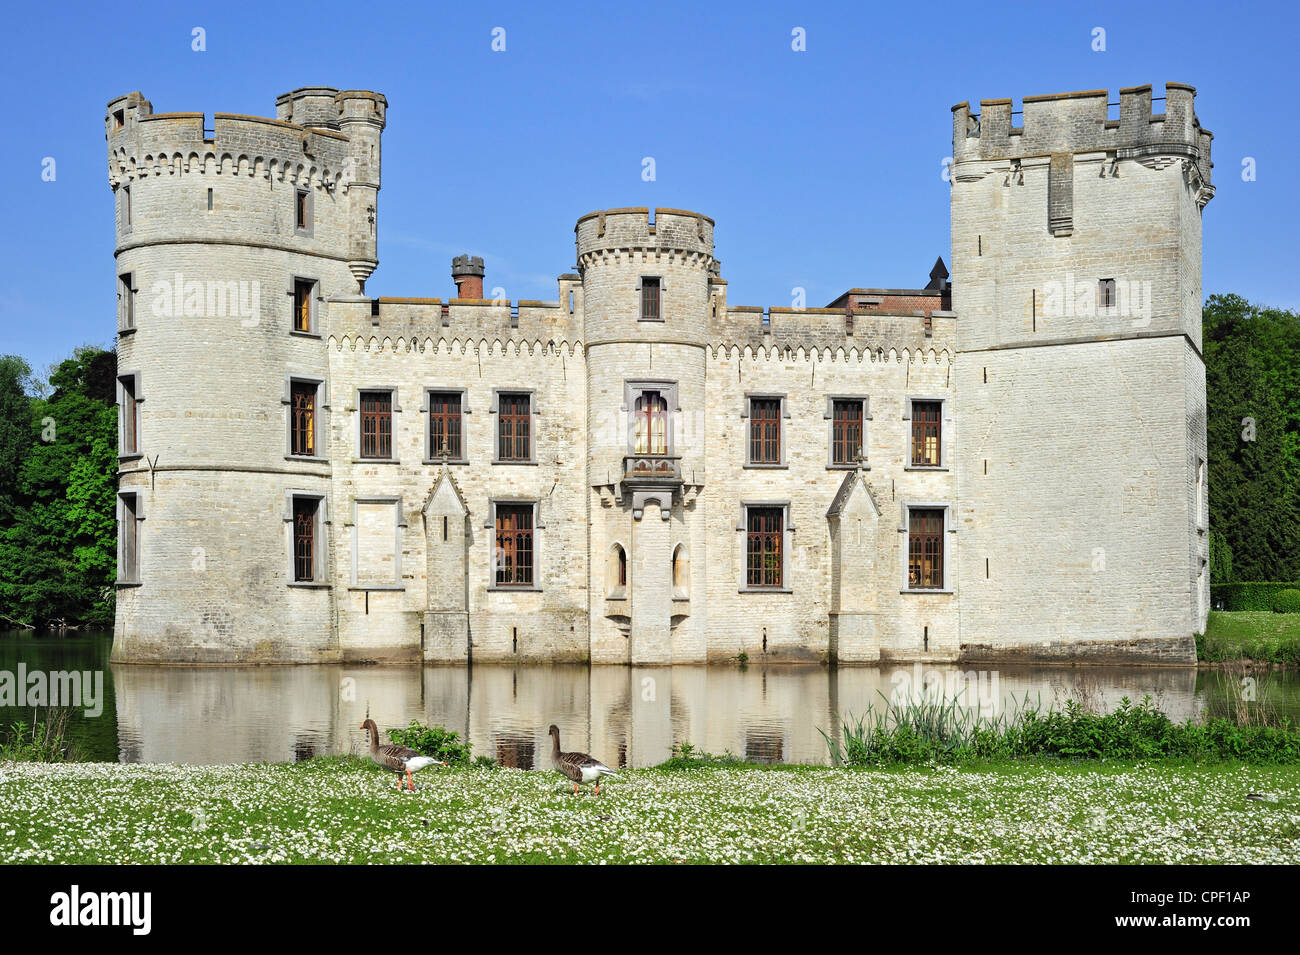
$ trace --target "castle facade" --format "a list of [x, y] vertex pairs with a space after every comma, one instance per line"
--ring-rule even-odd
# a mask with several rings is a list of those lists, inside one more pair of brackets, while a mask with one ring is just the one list
[[1190, 663], [1208, 611], [1205, 376], [1201, 350], [1201, 211], [1211, 196], [1210, 134], [1195, 119], [1192, 87], [1168, 83], [1162, 101], [1149, 86], [1124, 89], [1112, 120], [1106, 90], [1002, 100], [953, 107], [951, 284], [941, 261], [924, 289], [852, 289], [825, 308], [756, 308], [729, 304], [708, 215], [675, 209], [616, 208], [584, 214], [576, 223], [577, 271], [560, 275], [553, 301], [485, 298], [483, 260], [463, 255], [453, 261], [454, 297], [374, 298], [384, 95], [308, 87], [278, 97], [276, 118], [156, 112], [138, 92], [111, 101], [106, 116], [109, 180], [115, 195], [120, 431], [118, 594], [114, 659], [127, 662], [529, 661], [653, 664], [716, 662], [1043, 661]]

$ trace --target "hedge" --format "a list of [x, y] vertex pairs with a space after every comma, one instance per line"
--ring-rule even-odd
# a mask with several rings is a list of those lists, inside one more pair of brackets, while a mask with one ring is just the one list
[[1274, 594], [1282, 590], [1300, 588], [1300, 582], [1234, 582], [1211, 585], [1211, 606], [1216, 609], [1231, 611], [1272, 611]]
[[1278, 613], [1300, 614], [1300, 589], [1282, 589], [1273, 596], [1272, 607], [1273, 612]]

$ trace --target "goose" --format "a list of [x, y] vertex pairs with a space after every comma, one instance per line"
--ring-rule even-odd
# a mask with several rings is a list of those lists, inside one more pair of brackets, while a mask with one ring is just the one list
[[552, 759], [554, 767], [574, 783], [574, 793], [577, 793], [578, 784], [596, 783], [596, 793], [600, 794], [600, 779], [605, 776], [617, 776], [617, 773], [590, 755], [578, 752], [563, 753], [560, 747], [559, 728], [555, 725], [551, 725], [548, 730], [553, 740]]
[[368, 718], [360, 727], [369, 732], [370, 746], [370, 758], [377, 764], [398, 774], [399, 778], [399, 791], [402, 787], [401, 775], [405, 774], [410, 791], [414, 792], [412, 774], [430, 765], [449, 765], [444, 762], [421, 754], [410, 748], [395, 744], [380, 745], [378, 729], [373, 719]]

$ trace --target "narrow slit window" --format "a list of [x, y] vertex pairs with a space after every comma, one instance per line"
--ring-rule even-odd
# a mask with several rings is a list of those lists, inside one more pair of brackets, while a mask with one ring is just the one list
[[120, 454], [125, 455], [139, 454], [139, 421], [140, 417], [137, 379], [133, 374], [119, 377], [120, 411]]
[[132, 225], [132, 215], [131, 192], [130, 186], [123, 186], [121, 191], [122, 215], [123, 227], [129, 227]]
[[120, 513], [121, 517], [118, 530], [119, 540], [119, 555], [118, 582], [139, 583], [139, 504], [138, 497], [135, 493], [119, 494]]
[[119, 303], [122, 329], [135, 329], [135, 289], [133, 283], [133, 276], [130, 272], [119, 276]]
[[302, 231], [308, 230], [309, 224], [309, 210], [308, 191], [300, 189], [295, 191], [295, 226], [297, 230]]

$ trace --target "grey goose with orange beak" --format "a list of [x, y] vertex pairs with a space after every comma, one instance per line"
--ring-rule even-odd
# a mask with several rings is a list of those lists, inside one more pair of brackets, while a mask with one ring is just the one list
[[414, 791], [412, 774], [431, 765], [449, 765], [444, 762], [424, 755], [410, 748], [395, 744], [380, 745], [378, 738], [378, 729], [373, 719], [368, 719], [362, 724], [361, 729], [368, 730], [370, 742], [370, 758], [379, 765], [399, 775], [399, 789], [403, 788], [401, 778], [404, 773], [409, 791]]
[[552, 759], [554, 767], [574, 783], [575, 795], [579, 784], [596, 783], [596, 793], [600, 794], [600, 779], [605, 776], [617, 776], [617, 773], [598, 760], [588, 754], [576, 752], [562, 752], [560, 747], [559, 728], [555, 725], [550, 725], [549, 732], [553, 740]]

